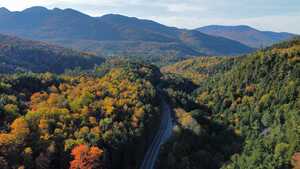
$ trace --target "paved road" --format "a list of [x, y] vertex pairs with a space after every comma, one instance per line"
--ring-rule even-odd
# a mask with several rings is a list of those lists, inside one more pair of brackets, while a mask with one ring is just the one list
[[146, 153], [140, 169], [153, 169], [160, 150], [160, 146], [167, 141], [167, 139], [171, 136], [172, 132], [172, 127], [173, 127], [171, 114], [171, 110], [170, 106], [165, 102], [167, 101], [162, 100], [162, 107], [163, 113], [161, 119], [161, 123], [159, 129]]

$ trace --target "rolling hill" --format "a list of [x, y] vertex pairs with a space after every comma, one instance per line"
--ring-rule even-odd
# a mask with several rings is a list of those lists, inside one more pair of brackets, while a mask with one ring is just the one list
[[104, 60], [103, 58], [95, 56], [94, 54], [79, 52], [71, 49], [67, 49], [59, 46], [53, 45], [38, 41], [26, 40], [11, 36], [3, 35], [0, 34], [0, 73], [11, 73], [19, 71], [45, 72], [62, 73], [66, 69], [70, 69], [80, 67], [83, 69], [88, 69], [96, 65], [101, 64]]
[[210, 36], [194, 30], [179, 29], [174, 27], [169, 27], [150, 20], [146, 20], [114, 14], [110, 14], [99, 17], [92, 17], [72, 9], [60, 9], [56, 8], [51, 10], [41, 7], [34, 7], [18, 12], [11, 12], [4, 8], [0, 9], [0, 32], [4, 33], [32, 39], [46, 41], [65, 46], [74, 48], [85, 51], [94, 51], [107, 57], [119, 56], [138, 57], [142, 55], [147, 60], [159, 61], [167, 59], [172, 60], [179, 57], [180, 58], [193, 55], [233, 55], [251, 52], [254, 49], [235, 41], [220, 37]]
[[266, 47], [278, 42], [290, 39], [296, 35], [293, 34], [284, 32], [276, 33], [278, 32], [265, 31], [261, 31], [245, 25], [235, 26], [229, 26], [213, 25], [209, 25], [211, 26], [207, 26], [196, 29], [197, 30], [201, 32], [209, 35], [218, 36], [226, 38], [240, 42], [248, 46], [250, 46], [254, 48]]

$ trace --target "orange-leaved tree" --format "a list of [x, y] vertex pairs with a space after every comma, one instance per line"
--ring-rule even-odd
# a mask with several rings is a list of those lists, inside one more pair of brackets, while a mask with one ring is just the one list
[[99, 148], [94, 146], [90, 147], [86, 145], [82, 144], [77, 146], [72, 150], [71, 154], [74, 158], [74, 159], [70, 164], [70, 169], [104, 169], [104, 166], [100, 159], [101, 158], [103, 154], [103, 150]]

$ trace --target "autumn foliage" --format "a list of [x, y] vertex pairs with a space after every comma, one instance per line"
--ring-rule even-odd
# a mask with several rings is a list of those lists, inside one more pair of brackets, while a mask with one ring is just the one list
[[74, 158], [74, 159], [70, 164], [70, 169], [102, 169], [104, 168], [100, 160], [103, 154], [103, 150], [97, 147], [89, 147], [86, 145], [81, 144], [81, 145], [76, 146], [72, 151], [71, 153]]
[[[10, 168], [43, 169], [65, 168], [78, 169], [101, 169], [108, 166], [112, 168], [123, 168], [123, 166], [137, 166], [136, 157], [143, 153], [135, 149], [137, 142], [143, 142], [152, 125], [159, 114], [158, 108], [157, 95], [153, 79], [160, 77], [153, 72], [159, 73], [157, 68], [141, 64], [123, 64], [109, 70], [99, 77], [91, 74], [80, 75], [54, 75], [49, 73], [41, 74], [0, 75], [0, 169], [4, 168], [4, 164]], [[105, 148], [105, 152], [98, 147]]]

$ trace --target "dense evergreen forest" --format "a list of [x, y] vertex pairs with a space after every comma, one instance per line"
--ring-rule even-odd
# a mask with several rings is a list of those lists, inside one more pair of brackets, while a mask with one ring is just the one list
[[[213, 169], [217, 168], [228, 169], [284, 169], [300, 167], [300, 38], [284, 42], [245, 56], [225, 58], [218, 57], [196, 58], [186, 60], [160, 69], [153, 65], [129, 61], [110, 60], [93, 69], [88, 71], [83, 71], [79, 69], [52, 71], [61, 74], [45, 73], [33, 73], [26, 71], [0, 75], [0, 169], [8, 169], [138, 169], [146, 151], [159, 126], [159, 120], [162, 114], [161, 101], [163, 95], [173, 109], [173, 119], [175, 124], [171, 138], [162, 147], [156, 165], [157, 169]], [[44, 71], [53, 70], [49, 68]]]
[[[275, 45], [242, 58], [236, 58], [235, 64], [232, 65], [232, 61], [222, 63], [222, 59], [215, 65], [215, 59], [211, 59], [212, 65], [207, 67], [216, 67], [216, 65], [222, 65], [219, 67], [231, 67], [229, 70], [222, 73], [223, 69], [218, 73], [200, 81], [198, 77], [190, 76], [195, 81], [199, 82], [197, 89], [191, 92], [185, 91], [184, 95], [173, 94], [178, 92], [170, 92], [172, 97], [179, 97], [177, 107], [175, 110], [175, 117], [177, 122], [173, 136], [167, 144], [165, 144], [161, 152], [158, 168], [165, 169], [170, 168], [174, 169], [225, 168], [223, 169], [254, 168], [267, 169], [299, 168], [300, 134], [299, 130], [300, 118], [300, 38]], [[187, 75], [195, 70], [190, 67], [186, 69], [182, 66], [180, 71], [176, 65], [185, 65], [191, 61], [186, 61], [172, 66], [169, 66], [167, 70], [172, 71], [176, 74], [180, 74]], [[192, 102], [207, 106], [208, 111], [202, 111], [190, 109]], [[207, 60], [200, 59], [189, 64], [198, 65], [207, 64]], [[199, 69], [203, 69], [200, 65]]]

